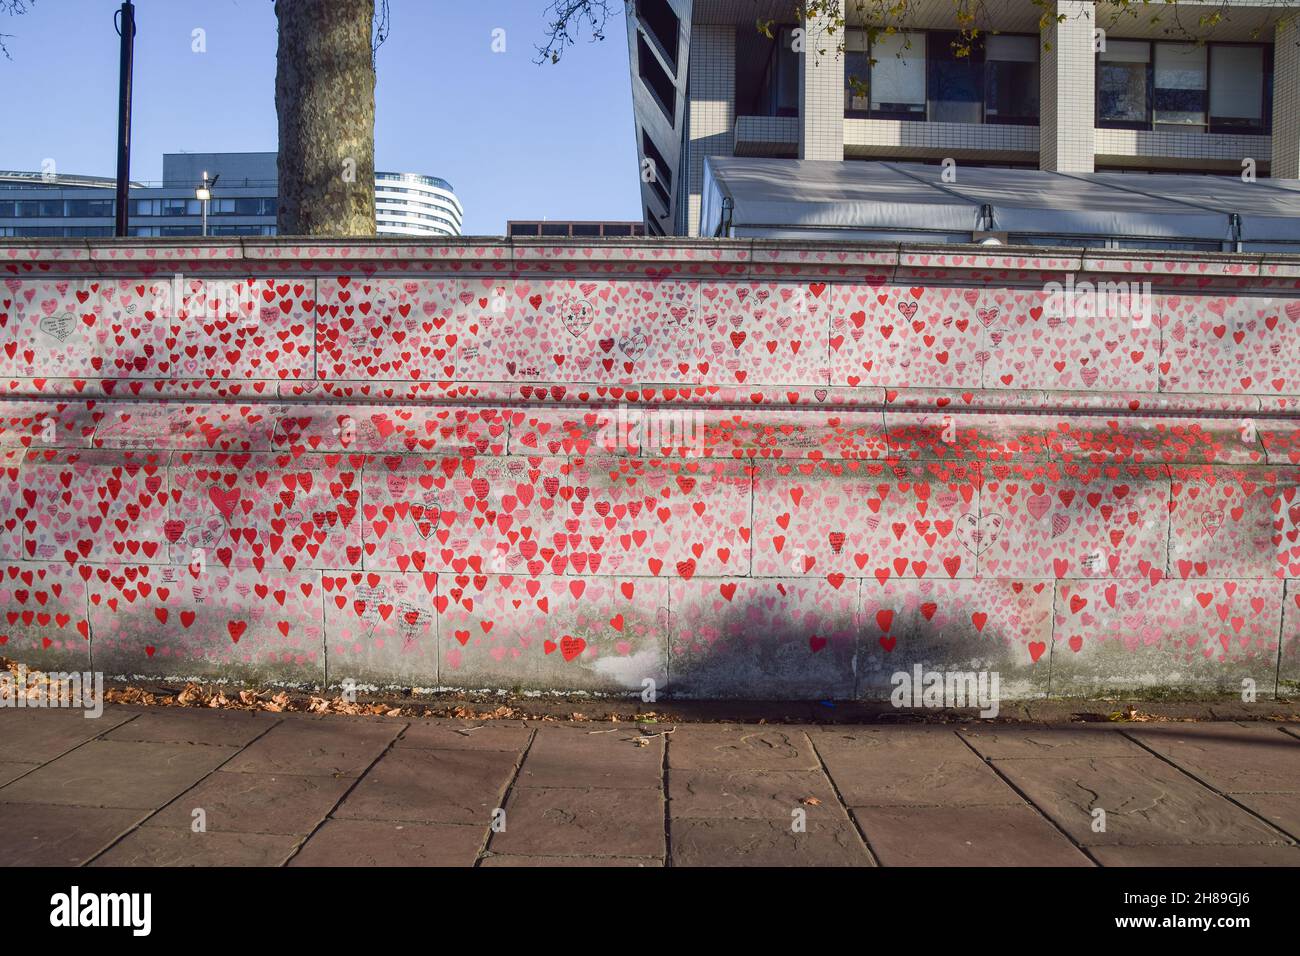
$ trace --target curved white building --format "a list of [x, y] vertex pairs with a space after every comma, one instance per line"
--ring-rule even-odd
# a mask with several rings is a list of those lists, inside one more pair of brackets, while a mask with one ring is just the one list
[[434, 235], [449, 236], [461, 236], [463, 217], [463, 209], [450, 184], [443, 179], [419, 174], [375, 171], [376, 184], [375, 203], [377, 232], [381, 235], [416, 236]]

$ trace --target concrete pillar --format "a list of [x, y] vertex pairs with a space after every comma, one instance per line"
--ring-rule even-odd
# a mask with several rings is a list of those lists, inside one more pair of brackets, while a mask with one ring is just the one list
[[1094, 172], [1095, 142], [1094, 132], [1096, 85], [1094, 36], [1095, 22], [1093, 0], [1055, 0], [1052, 20], [1042, 31], [1040, 82], [1040, 169], [1063, 172]]
[[705, 156], [730, 156], [734, 154], [735, 96], [735, 26], [693, 24], [690, 40], [689, 75], [689, 133], [685, 169], [688, 180], [687, 210], [677, 226], [685, 235], [694, 236], [699, 233]]
[[799, 155], [801, 159], [842, 161], [844, 157], [844, 82], [843, 29], [832, 29], [830, 18], [823, 14], [816, 14], [805, 21], [803, 36], [796, 39], [804, 45], [800, 59], [799, 88], [800, 115]]
[[1274, 91], [1273, 95], [1271, 167], [1270, 174], [1273, 178], [1300, 179], [1300, 28], [1293, 17], [1279, 26], [1276, 34], [1274, 52]]

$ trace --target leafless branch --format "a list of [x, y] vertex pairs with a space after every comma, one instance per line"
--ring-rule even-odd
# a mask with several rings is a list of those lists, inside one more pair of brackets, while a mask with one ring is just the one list
[[575, 44], [586, 29], [590, 34], [590, 42], [603, 41], [608, 20], [611, 15], [616, 16], [618, 11], [610, 8], [629, 5], [633, 0], [625, 0], [620, 4], [619, 0], [552, 0], [544, 13], [547, 18], [547, 41], [544, 46], [537, 46], [536, 63], [559, 63], [566, 48]]
[[[0, 13], [12, 16], [17, 16], [27, 13], [35, 4], [36, 0], [0, 0]], [[7, 59], [12, 59], [4, 41], [14, 35], [10, 34], [0, 33], [0, 53]]]

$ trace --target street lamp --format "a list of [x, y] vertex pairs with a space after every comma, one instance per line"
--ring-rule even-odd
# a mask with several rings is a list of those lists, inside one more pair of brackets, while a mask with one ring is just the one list
[[210, 200], [212, 195], [211, 190], [219, 178], [219, 173], [209, 180], [207, 171], [203, 171], [203, 183], [197, 188], [195, 193], [196, 199], [202, 202], [202, 236], [207, 237], [207, 224]]

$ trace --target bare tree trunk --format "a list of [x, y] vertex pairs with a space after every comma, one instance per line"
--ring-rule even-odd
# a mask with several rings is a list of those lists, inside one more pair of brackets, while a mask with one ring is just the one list
[[374, 236], [374, 101], [375, 79], [372, 46], [374, 0], [274, 0], [278, 24], [276, 98], [279, 132], [279, 202], [277, 224], [280, 235], [342, 236]]

